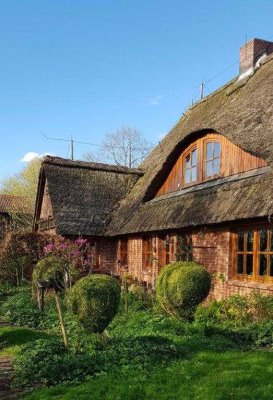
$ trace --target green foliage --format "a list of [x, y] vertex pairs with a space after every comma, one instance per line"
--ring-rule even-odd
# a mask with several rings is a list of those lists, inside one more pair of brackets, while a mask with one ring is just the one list
[[23, 205], [20, 213], [13, 213], [12, 218], [16, 225], [26, 229], [26, 230], [30, 231], [32, 227], [32, 218], [30, 218], [34, 213], [36, 195], [38, 184], [38, 180], [39, 172], [41, 164], [41, 159], [36, 158], [25, 167], [17, 174], [4, 180], [1, 184], [1, 193], [23, 197], [24, 199], [24, 205]]
[[33, 269], [35, 265], [42, 256], [44, 247], [48, 243], [49, 237], [45, 235], [41, 235], [37, 233], [11, 233], [13, 232], [7, 234], [4, 240], [1, 244], [0, 251], [0, 282], [6, 282], [19, 285], [26, 280], [31, 280]]
[[178, 360], [167, 365], [156, 365], [154, 369], [144, 369], [136, 371], [133, 364], [123, 372], [118, 369], [114, 369], [109, 373], [93, 377], [78, 385], [61, 385], [55, 388], [39, 389], [28, 395], [24, 400], [84, 400], [92, 398], [92, 400], [173, 400], [254, 400], [268, 400], [272, 398], [272, 352], [244, 352], [232, 350], [223, 352], [202, 350], [191, 359]]
[[104, 362], [103, 366], [106, 370], [111, 371], [115, 365], [122, 369], [127, 369], [129, 365], [134, 365], [135, 370], [140, 370], [146, 367], [152, 368], [156, 365], [161, 364], [183, 358], [187, 357], [187, 352], [184, 346], [164, 336], [142, 336], [123, 338], [116, 338], [110, 341], [103, 353]]
[[259, 292], [253, 292], [250, 296], [233, 295], [222, 301], [212, 301], [206, 306], [201, 305], [196, 309], [195, 318], [196, 323], [203, 324], [208, 332], [217, 330], [230, 337], [238, 343], [260, 346], [273, 346], [273, 297], [261, 295]]
[[116, 279], [105, 275], [92, 275], [83, 278], [80, 280], [73, 286], [68, 295], [68, 305], [73, 314], [74, 314], [78, 317], [79, 321], [86, 330], [90, 332], [95, 332], [102, 333], [117, 313], [120, 299], [120, 291], [121, 293], [120, 285]]
[[205, 299], [209, 292], [211, 284], [211, 278], [205, 267], [204, 267], [193, 262], [177, 262], [168, 265], [162, 269], [157, 280], [156, 291], [158, 300], [163, 309], [168, 313], [178, 317], [187, 318], [191, 318], [196, 306]]
[[14, 360], [15, 378], [15, 385], [22, 387], [32, 387], [35, 385], [53, 385], [65, 381], [81, 381], [88, 374], [94, 373], [96, 369], [95, 359], [88, 354], [75, 354], [65, 348], [62, 344], [57, 341], [40, 339], [32, 343], [29, 343], [21, 347], [20, 351], [16, 355]]
[[154, 301], [154, 294], [152, 291], [148, 291], [147, 289], [140, 285], [135, 283], [129, 286], [128, 296], [129, 310], [143, 310], [150, 309], [153, 307]]
[[63, 289], [66, 283], [66, 274], [68, 270], [68, 265], [66, 261], [60, 257], [54, 256], [47, 256], [39, 261], [36, 266], [33, 273], [33, 282], [36, 283], [40, 281], [46, 281], [52, 283], [56, 288]]
[[1, 305], [1, 314], [4, 319], [16, 325], [29, 327], [32, 328], [38, 328], [41, 319], [41, 315], [36, 305], [36, 302], [32, 299], [31, 295], [31, 291], [29, 287], [19, 288], [17, 293], [7, 298]]

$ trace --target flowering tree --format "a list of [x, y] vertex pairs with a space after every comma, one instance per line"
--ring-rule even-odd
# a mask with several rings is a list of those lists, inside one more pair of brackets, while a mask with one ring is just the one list
[[49, 244], [45, 246], [44, 250], [45, 256], [55, 256], [63, 258], [67, 263], [67, 269], [65, 279], [65, 283], [67, 288], [71, 288], [72, 282], [82, 276], [88, 275], [92, 272], [92, 268], [94, 264], [95, 258], [95, 253], [94, 248], [87, 239], [79, 238], [73, 241], [62, 237], [58, 237], [53, 239]]

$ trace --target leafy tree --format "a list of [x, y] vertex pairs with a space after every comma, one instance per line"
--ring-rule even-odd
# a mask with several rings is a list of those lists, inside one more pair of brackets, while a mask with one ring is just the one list
[[127, 126], [123, 126], [115, 131], [107, 134], [102, 144], [100, 151], [96, 154], [90, 152], [85, 155], [85, 160], [96, 162], [101, 161], [113, 163], [120, 166], [125, 166], [130, 168], [137, 167], [141, 163], [151, 150], [153, 148], [144, 137], [139, 130]]
[[29, 230], [32, 226], [32, 217], [34, 213], [36, 195], [38, 184], [38, 180], [39, 172], [41, 164], [41, 159], [38, 158], [27, 164], [19, 173], [4, 180], [1, 185], [1, 193], [4, 194], [22, 197], [24, 198], [21, 209], [17, 212], [11, 210], [11, 215], [14, 222], [15, 226], [23, 227]]

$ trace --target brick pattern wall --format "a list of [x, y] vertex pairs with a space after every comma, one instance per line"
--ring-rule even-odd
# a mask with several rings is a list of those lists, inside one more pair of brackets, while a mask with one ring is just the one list
[[100, 239], [98, 244], [99, 262], [99, 268], [100, 270], [109, 272], [113, 274], [115, 271], [116, 264], [117, 258], [117, 240], [111, 239], [103, 238], [101, 239]]
[[[206, 230], [196, 231], [192, 233], [192, 246], [193, 260], [206, 266], [212, 275], [213, 279], [211, 292], [208, 299], [214, 298], [219, 300], [233, 294], [239, 294], [246, 295], [254, 290], [258, 290], [265, 294], [269, 294], [273, 295], [273, 285], [263, 284], [255, 282], [251, 282], [239, 281], [232, 279], [231, 268], [231, 235], [229, 231], [224, 229], [219, 229], [212, 231]], [[154, 286], [156, 278], [160, 270], [159, 238], [153, 235], [153, 262], [150, 270], [146, 272], [143, 269], [142, 244], [142, 240], [140, 236], [135, 236], [128, 239], [128, 267], [127, 272], [134, 277], [137, 281], [142, 282], [148, 286]], [[100, 243], [100, 263], [102, 267], [110, 271], [120, 274], [124, 272], [120, 271], [118, 264], [118, 241], [112, 240], [102, 239]], [[175, 261], [176, 248], [177, 244], [177, 236], [174, 234], [169, 236], [170, 240], [173, 240], [174, 246], [174, 250], [171, 261]]]

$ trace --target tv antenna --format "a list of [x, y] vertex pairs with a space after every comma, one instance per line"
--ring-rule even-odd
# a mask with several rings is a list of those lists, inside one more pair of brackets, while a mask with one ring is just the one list
[[43, 132], [41, 132], [45, 139], [49, 140], [60, 141], [69, 142], [70, 144], [70, 156], [71, 160], [74, 160], [74, 145], [75, 143], [80, 144], [88, 145], [92, 146], [96, 146], [101, 147], [99, 146], [101, 145], [88, 142], [85, 142], [74, 140], [72, 134], [70, 139], [58, 138], [49, 137]]

